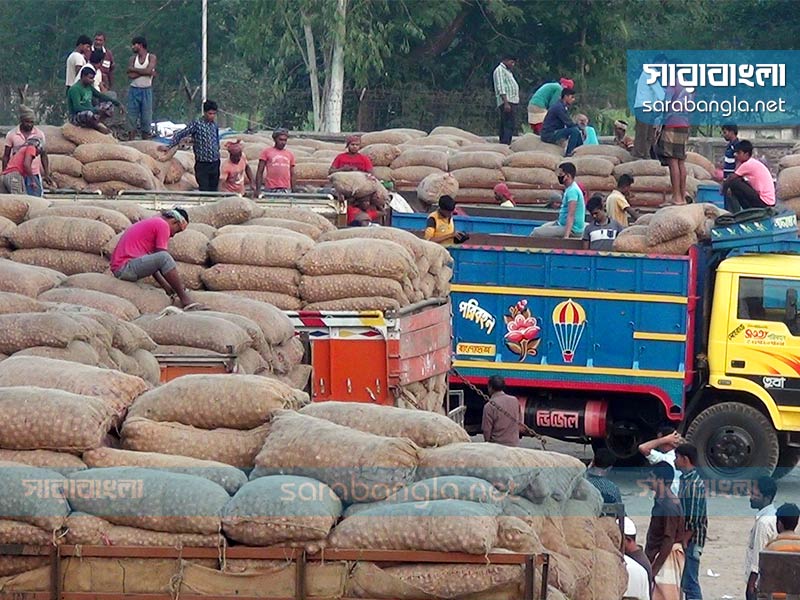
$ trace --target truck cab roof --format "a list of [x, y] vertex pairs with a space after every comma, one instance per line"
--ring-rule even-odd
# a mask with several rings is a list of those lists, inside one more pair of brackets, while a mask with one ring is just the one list
[[741, 273], [786, 277], [795, 277], [800, 278], [800, 255], [782, 254], [757, 254], [753, 255], [745, 255], [728, 258], [721, 263], [717, 270], [718, 272]]

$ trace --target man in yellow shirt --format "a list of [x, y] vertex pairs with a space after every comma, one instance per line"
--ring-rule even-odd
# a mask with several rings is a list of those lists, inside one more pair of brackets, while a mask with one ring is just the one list
[[631, 206], [629, 200], [632, 186], [634, 182], [634, 177], [623, 173], [618, 179], [616, 188], [612, 191], [606, 199], [606, 212], [609, 218], [619, 223], [626, 228], [630, 223], [629, 218], [635, 221], [640, 217], [639, 212]]
[[456, 203], [452, 197], [446, 195], [440, 197], [438, 203], [438, 209], [429, 215], [426, 224], [424, 235], [425, 240], [431, 241], [446, 246], [455, 243], [461, 243], [470, 237], [463, 232], [456, 231], [452, 217], [455, 209]]
[[[776, 528], [779, 535], [766, 545], [763, 551], [774, 552], [800, 553], [800, 534], [796, 533], [796, 528], [800, 519], [800, 509], [795, 503], [785, 503], [776, 509]], [[772, 598], [779, 600], [786, 597], [786, 594], [780, 593], [773, 593]]]

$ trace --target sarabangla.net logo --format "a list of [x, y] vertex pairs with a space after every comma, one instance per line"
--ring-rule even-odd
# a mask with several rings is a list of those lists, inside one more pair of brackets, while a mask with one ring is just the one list
[[758, 100], [753, 103], [745, 99], [739, 99], [735, 96], [729, 100], [694, 100], [690, 98], [684, 98], [676, 100], [643, 100], [642, 109], [645, 113], [669, 114], [696, 113], [716, 115], [720, 115], [724, 118], [730, 118], [737, 114], [748, 113], [787, 113], [786, 99], [782, 98], [774, 100]]

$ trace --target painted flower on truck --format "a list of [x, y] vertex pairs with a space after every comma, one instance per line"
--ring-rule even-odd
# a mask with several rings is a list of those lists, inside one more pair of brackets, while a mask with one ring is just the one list
[[521, 300], [509, 308], [508, 314], [503, 316], [507, 331], [504, 336], [505, 344], [511, 351], [520, 356], [520, 363], [528, 356], [536, 356], [540, 340], [541, 331], [538, 321], [527, 307], [527, 300]]

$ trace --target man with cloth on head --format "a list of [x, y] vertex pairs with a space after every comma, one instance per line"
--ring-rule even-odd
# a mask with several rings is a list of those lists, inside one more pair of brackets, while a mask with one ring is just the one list
[[542, 85], [535, 91], [530, 100], [528, 106], [528, 121], [534, 134], [540, 135], [545, 115], [550, 108], [560, 101], [561, 97], [561, 93], [563, 89], [574, 89], [574, 82], [570, 79], [562, 77], [558, 82], [549, 82]]
[[243, 152], [243, 148], [241, 140], [237, 140], [227, 142], [223, 145], [229, 154], [228, 158], [222, 162], [220, 169], [220, 178], [218, 188], [220, 192], [231, 192], [244, 196], [246, 184], [252, 184], [254, 177], [251, 169]]
[[254, 197], [258, 197], [263, 182], [267, 193], [291, 193], [295, 186], [295, 177], [294, 172], [296, 161], [293, 153], [286, 148], [288, 141], [289, 131], [283, 127], [273, 130], [274, 147], [265, 149], [260, 155], [256, 175]]
[[494, 196], [500, 207], [509, 208], [515, 208], [515, 200], [507, 184], [502, 182], [495, 185], [493, 190]]
[[329, 170], [329, 174], [344, 171], [359, 171], [371, 174], [373, 173], [373, 165], [369, 157], [360, 153], [361, 143], [361, 137], [358, 135], [348, 135], [346, 139], [346, 147], [347, 151], [336, 156]]
[[634, 140], [627, 135], [628, 123], [623, 120], [614, 120], [614, 144], [626, 150], [630, 151], [634, 146]]
[[25, 194], [25, 178], [32, 176], [32, 165], [35, 158], [39, 156], [41, 149], [41, 139], [31, 136], [9, 162], [7, 166], [0, 175], [0, 193], [19, 194]]
[[35, 124], [35, 115], [33, 110], [29, 107], [22, 105], [19, 109], [19, 126], [9, 131], [5, 139], [5, 146], [2, 161], [3, 171], [7, 168], [11, 158], [18, 153], [30, 138], [38, 138], [41, 142], [39, 155], [33, 159], [31, 167], [31, 175], [25, 178], [26, 194], [36, 196], [43, 197], [43, 183], [53, 185], [49, 175], [49, 166], [48, 159], [45, 149], [46, 139], [44, 134]]
[[110, 261], [110, 268], [116, 278], [124, 281], [135, 282], [151, 275], [169, 296], [177, 295], [184, 309], [200, 308], [197, 303], [193, 303], [185, 289], [173, 258], [168, 251], [169, 239], [178, 233], [185, 230], [188, 225], [188, 214], [184, 209], [177, 208], [163, 211], [160, 215], [141, 220], [125, 230], [114, 249]]

